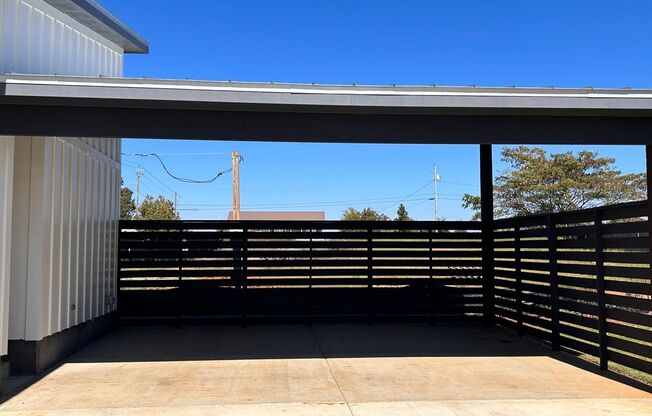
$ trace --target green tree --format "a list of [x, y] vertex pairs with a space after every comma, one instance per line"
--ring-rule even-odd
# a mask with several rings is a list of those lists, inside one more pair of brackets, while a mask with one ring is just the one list
[[[473, 212], [472, 220], [479, 221], [481, 216], [481, 200], [480, 196], [468, 194], [464, 194], [462, 198], [462, 207], [466, 209], [471, 209]], [[497, 217], [498, 215], [496, 212], [495, 214]]]
[[133, 219], [136, 213], [136, 205], [133, 196], [133, 191], [126, 187], [122, 187], [121, 190], [120, 213], [120, 219], [127, 220]]
[[160, 195], [156, 198], [148, 194], [138, 209], [138, 214], [136, 218], [146, 220], [179, 220], [180, 218], [175, 209], [173, 202]]
[[[494, 179], [494, 215], [498, 217], [561, 212], [617, 203], [645, 199], [646, 195], [646, 174], [624, 174], [614, 167], [615, 159], [606, 157], [600, 157], [597, 152], [589, 151], [554, 153], [550, 154], [541, 148], [522, 146], [514, 148], [504, 148], [501, 153], [502, 159], [508, 166], [505, 172]], [[479, 218], [480, 197], [467, 194], [463, 198], [463, 207], [474, 209], [475, 219]]]
[[371, 208], [366, 208], [362, 210], [356, 210], [355, 208], [349, 207], [342, 213], [341, 219], [345, 221], [387, 221], [391, 219], [387, 215], [377, 212]]
[[401, 203], [398, 208], [395, 220], [398, 221], [411, 221], [413, 220], [409, 215], [407, 210], [405, 206]]

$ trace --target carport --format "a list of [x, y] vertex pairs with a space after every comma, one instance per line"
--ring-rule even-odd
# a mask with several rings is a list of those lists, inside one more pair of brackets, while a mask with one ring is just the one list
[[[0, 134], [18, 136], [181, 138], [216, 140], [306, 141], [345, 143], [382, 143], [479, 144], [481, 169], [482, 222], [416, 222], [407, 226], [336, 222], [264, 224], [244, 221], [120, 223], [118, 268], [112, 276], [119, 289], [117, 311], [125, 328], [135, 320], [180, 325], [182, 329], [122, 329], [99, 340], [4, 406], [6, 410], [37, 411], [56, 402], [59, 411], [89, 411], [75, 406], [96, 400], [98, 412], [121, 411], [117, 405], [140, 409], [197, 411], [259, 412], [264, 410], [346, 414], [375, 414], [451, 412], [487, 414], [496, 409], [521, 414], [538, 413], [553, 406], [560, 414], [595, 413], [644, 414], [652, 408], [651, 395], [589, 372], [576, 361], [569, 365], [560, 350], [593, 357], [603, 371], [614, 363], [652, 375], [652, 279], [650, 275], [650, 204], [644, 201], [569, 213], [497, 220], [493, 219], [491, 144], [645, 144], [648, 157], [648, 189], [652, 189], [652, 92], [635, 90], [334, 86], [9, 75], [0, 77]], [[232, 326], [188, 328], [197, 321], [225, 321]], [[226, 372], [234, 377], [213, 383], [201, 377]], [[218, 396], [239, 379], [243, 390], [231, 386], [237, 399]], [[67, 402], [63, 391], [79, 391], [80, 386], [89, 386], [87, 391]], [[201, 409], [191, 407], [195, 392], [208, 398]], [[258, 326], [269, 321], [284, 324], [297, 321], [313, 326]], [[282, 388], [270, 398], [260, 380]], [[215, 307], [215, 299], [236, 301], [225, 311]], [[132, 376], [128, 389], [109, 390]], [[549, 347], [537, 345], [515, 333], [530, 335]], [[467, 326], [481, 320], [485, 326]]]

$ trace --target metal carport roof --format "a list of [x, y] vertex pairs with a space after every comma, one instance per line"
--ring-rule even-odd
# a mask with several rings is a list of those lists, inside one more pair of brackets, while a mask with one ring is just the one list
[[520, 143], [527, 144], [566, 143], [643, 144], [652, 143], [652, 90], [618, 89], [501, 88], [331, 85], [219, 82], [181, 80], [86, 78], [80, 77], [18, 75], [0, 75], [0, 134], [117, 137], [153, 137], [246, 140], [417, 143]]

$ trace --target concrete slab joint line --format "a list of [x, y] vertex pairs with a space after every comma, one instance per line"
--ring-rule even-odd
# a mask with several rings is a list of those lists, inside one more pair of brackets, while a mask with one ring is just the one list
[[319, 350], [321, 355], [323, 358], [334, 381], [342, 398], [342, 401], [346, 404], [349, 414], [353, 416], [353, 413], [350, 406], [348, 401], [343, 392], [337, 377], [329, 363], [328, 358], [321, 345], [312, 325], [310, 325], [310, 330], [312, 335]]

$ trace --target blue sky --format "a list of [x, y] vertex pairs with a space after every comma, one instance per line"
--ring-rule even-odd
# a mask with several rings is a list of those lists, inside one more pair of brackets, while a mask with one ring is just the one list
[[[220, 80], [376, 84], [519, 86], [539, 86], [652, 87], [652, 27], [648, 19], [652, 12], [651, 1], [403, 1], [234, 1], [199, 0], [191, 2], [141, 0], [135, 1], [102, 0], [103, 4], [150, 41], [150, 55], [126, 57], [125, 76]], [[253, 209], [324, 209], [329, 218], [336, 218], [347, 205], [396, 211], [393, 202], [416, 192], [406, 204], [412, 216], [422, 219], [432, 218], [431, 184], [418, 191], [430, 180], [433, 162], [437, 164], [442, 180], [440, 214], [449, 219], [467, 219], [471, 214], [461, 209], [458, 197], [465, 192], [478, 192], [478, 149], [473, 146], [393, 146], [124, 140], [124, 152], [197, 153], [226, 153], [221, 155], [163, 155], [174, 174], [201, 179], [230, 166], [230, 150], [239, 150], [246, 159], [242, 166], [242, 204]], [[135, 165], [140, 164], [147, 169], [144, 192], [170, 194], [166, 186], [179, 192], [184, 208], [198, 211], [182, 211], [183, 218], [223, 218], [230, 203], [230, 176], [209, 185], [187, 185], [167, 178], [155, 160], [126, 156], [122, 172], [126, 183], [133, 186]], [[644, 150], [639, 147], [599, 147], [601, 154], [616, 157], [618, 167], [627, 172], [644, 171]], [[496, 171], [502, 170], [496, 147]], [[567, 147], [551, 147], [557, 152]]]

